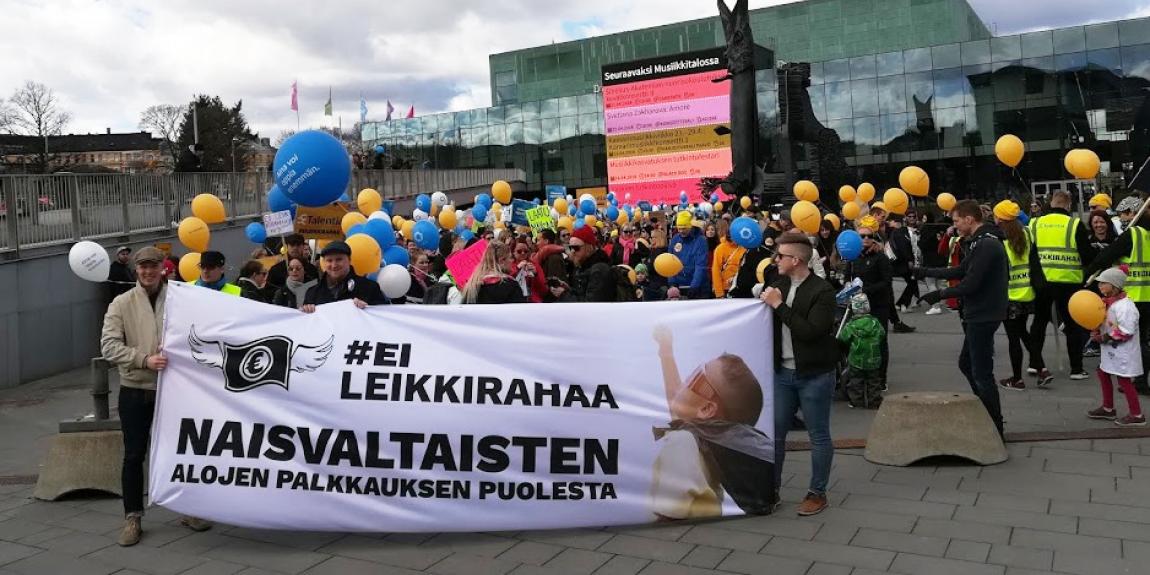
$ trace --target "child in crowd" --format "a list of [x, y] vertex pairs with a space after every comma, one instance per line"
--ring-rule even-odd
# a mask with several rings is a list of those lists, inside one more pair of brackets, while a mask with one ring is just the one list
[[850, 408], [859, 407], [876, 410], [882, 403], [881, 347], [886, 334], [881, 324], [870, 312], [869, 300], [865, 294], [860, 293], [852, 296], [850, 302], [852, 318], [843, 328], [838, 336], [839, 341], [847, 344], [850, 348], [847, 359], [849, 370], [849, 377], [845, 387]]
[[652, 511], [658, 520], [671, 520], [721, 516], [724, 493], [728, 494], [743, 511], [749, 514], [770, 514], [776, 499], [773, 475], [774, 450], [773, 440], [754, 427], [763, 411], [763, 393], [759, 381], [741, 357], [725, 353], [699, 366], [685, 381], [680, 378], [674, 355], [672, 333], [666, 326], [657, 326], [654, 332], [671, 421], [667, 427], [654, 429], [660, 452], [655, 459], [650, 493]]
[[[1103, 406], [1087, 412], [1088, 418], [1114, 420], [1117, 426], [1146, 426], [1146, 420], [1141, 411], [1139, 399], [1132, 380], [1143, 373], [1140, 348], [1139, 313], [1135, 304], [1127, 298], [1124, 289], [1126, 275], [1120, 268], [1110, 268], [1098, 275], [1098, 286], [1107, 307], [1106, 319], [1102, 326], [1091, 333], [1091, 339], [1102, 344], [1101, 363], [1098, 374], [1102, 389]], [[1128, 404], [1129, 414], [1118, 419], [1114, 405], [1113, 378], [1116, 378]]]

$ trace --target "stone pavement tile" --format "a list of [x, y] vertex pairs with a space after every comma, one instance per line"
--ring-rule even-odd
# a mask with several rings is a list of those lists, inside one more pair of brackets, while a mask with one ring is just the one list
[[9, 511], [31, 504], [34, 500], [26, 498], [9, 498], [5, 497], [0, 499], [0, 512], [4, 512]]
[[[237, 540], [214, 530], [198, 533], [192, 532], [191, 534], [163, 544], [156, 547], [164, 550], [194, 555], [200, 555], [211, 549], [218, 547]], [[140, 545], [152, 546], [149, 542], [150, 531], [146, 527]], [[189, 531], [184, 529], [180, 530]]]
[[37, 546], [46, 549], [68, 556], [79, 557], [111, 545], [115, 544], [115, 540], [110, 537], [79, 532], [71, 532], [61, 536], [38, 543]]
[[830, 543], [849, 544], [859, 530], [857, 526], [833, 523], [824, 523], [814, 538], [815, 541]]
[[466, 553], [454, 553], [426, 570], [439, 575], [503, 575], [515, 569], [518, 565], [514, 563], [483, 556], [478, 556]]
[[25, 575], [105, 575], [122, 570], [120, 566], [103, 564], [94, 561], [78, 559], [71, 555], [47, 551], [20, 560], [6, 565], [2, 568], [10, 572]]
[[1118, 479], [1117, 490], [1091, 489], [1091, 497], [1089, 502], [1116, 505], [1126, 505], [1138, 507], [1150, 507], [1150, 492], [1143, 492], [1142, 487], [1148, 487], [1145, 481], [1137, 482], [1144, 485], [1136, 486], [1132, 483], [1123, 484], [1122, 482], [1131, 480]]
[[686, 565], [711, 569], [715, 568], [731, 551], [727, 549], [699, 545], [694, 548], [679, 562]]
[[563, 547], [555, 545], [543, 543], [527, 541], [521, 541], [514, 546], [497, 557], [498, 559], [522, 564], [537, 565], [542, 565], [563, 551]]
[[1097, 439], [1092, 441], [1092, 450], [1114, 453], [1132, 454], [1136, 455], [1140, 454], [1139, 445], [1138, 440], [1124, 439]]
[[992, 524], [1015, 527], [1029, 527], [1035, 529], [1068, 533], [1077, 533], [1077, 518], [1056, 515], [990, 507], [975, 507], [958, 508], [954, 515], [954, 520]]
[[565, 572], [575, 574], [589, 574], [600, 568], [610, 560], [612, 556], [607, 553], [577, 549], [566, 549], [543, 565], [558, 572]]
[[650, 562], [649, 560], [628, 556], [616, 555], [609, 561], [594, 572], [595, 575], [634, 575], [638, 573], [647, 566]]
[[925, 555], [944, 556], [950, 540], [946, 538], [891, 532], [862, 528], [850, 543], [851, 546], [872, 548]]
[[113, 515], [90, 511], [82, 511], [80, 514], [46, 522], [52, 525], [94, 534], [102, 534], [114, 530], [119, 530], [123, 525], [125, 520], [122, 515]]
[[870, 495], [851, 494], [841, 507], [865, 511], [873, 511], [945, 519], [951, 518], [955, 510], [955, 506], [950, 504], [918, 501], [908, 501], [904, 499], [900, 499]]
[[611, 539], [613, 535], [607, 532], [588, 529], [562, 529], [564, 530], [530, 531], [521, 533], [517, 536], [522, 539], [554, 544], [563, 546], [589, 550], [594, 550]]
[[380, 534], [358, 533], [361, 537], [378, 538], [389, 542], [401, 544], [419, 545], [434, 537], [436, 533], [400, 533]]
[[763, 549], [764, 553], [807, 560], [812, 562], [817, 561], [876, 569], [886, 569], [896, 554], [890, 551], [835, 544], [807, 541], [791, 540], [781, 537], [776, 537]]
[[1141, 523], [1150, 523], [1150, 508], [1144, 508], [1115, 505], [1069, 501], [1062, 501], [1054, 500], [1051, 507], [1051, 514], [1065, 515]]
[[1111, 454], [1112, 463], [1116, 465], [1123, 465], [1133, 467], [1143, 468], [1150, 467], [1150, 456], [1143, 455], [1116, 453]]
[[275, 572], [262, 569], [255, 567], [248, 567], [235, 575], [282, 575]]
[[380, 564], [342, 557], [332, 557], [304, 572], [304, 575], [417, 575], [419, 572], [397, 567], [381, 565]]
[[832, 491], [856, 494], [872, 495], [907, 500], [917, 501], [921, 500], [927, 488], [923, 486], [897, 485], [886, 483], [881, 483], [843, 478], [838, 479], [831, 488]]
[[1084, 575], [1144, 575], [1147, 571], [1147, 565], [1143, 562], [1123, 559], [1118, 555], [1110, 555], [1099, 553], [1086, 554], [1060, 551], [1055, 552], [1053, 567], [1054, 571]]
[[330, 555], [283, 547], [266, 543], [233, 538], [230, 542], [206, 551], [204, 556], [211, 558], [289, 573], [299, 573], [327, 559]]
[[1080, 554], [1092, 554], [1105, 555], [1117, 557], [1121, 557], [1121, 540], [1043, 531], [1020, 527], [1013, 530], [1010, 544], [1015, 546], [1054, 550]]
[[678, 562], [692, 549], [693, 544], [655, 540], [628, 535], [617, 535], [598, 550], [608, 553], [613, 553], [650, 559], [654, 561]]
[[[912, 516], [832, 507], [816, 515], [799, 521], [831, 523], [909, 533], [915, 524], [916, 518]], [[790, 537], [792, 536], [781, 532], [780, 535]]]
[[1006, 566], [1040, 570], [1051, 570], [1054, 552], [1050, 550], [1025, 548], [1008, 545], [993, 544], [987, 562], [995, 564], [1001, 564]]
[[[1099, 489], [1112, 488], [1114, 479], [1068, 474], [1037, 472], [1020, 472], [1013, 475], [997, 475], [992, 479], [963, 480], [959, 487], [959, 491], [983, 493], [993, 493], [1009, 495], [1023, 495], [1084, 502], [1089, 501], [1091, 488]], [[1094, 480], [1102, 481], [1100, 483], [1089, 483]]]
[[324, 532], [294, 531], [236, 528], [227, 531], [227, 536], [243, 539], [262, 542], [282, 546], [312, 551], [329, 544], [344, 536], [340, 533]]
[[1005, 567], [997, 565], [984, 564], [958, 560], [899, 553], [890, 567], [890, 573], [945, 575], [1004, 575]]
[[1101, 465], [1105, 465], [1111, 463], [1110, 454], [1106, 452], [1087, 450], [1073, 450], [1057, 448], [1036, 447], [1032, 447], [1030, 458], [1035, 459], [1045, 459], [1048, 463], [1057, 461]]
[[642, 575], [729, 575], [729, 574], [713, 570], [693, 567], [679, 564], [671, 564], [659, 562], [651, 562], [639, 573]]
[[169, 551], [163, 551], [138, 545], [126, 548], [112, 545], [83, 556], [82, 559], [114, 566], [152, 573], [159, 575], [175, 574], [190, 569], [208, 559]]
[[23, 537], [14, 542], [32, 546], [44, 547], [39, 543], [65, 535], [77, 533], [73, 530], [61, 527], [51, 527], [51, 528]]
[[956, 489], [958, 484], [963, 479], [959, 476], [955, 475], [914, 474], [894, 473], [885, 468], [880, 470], [873, 479], [875, 483], [943, 489]]
[[913, 530], [914, 534], [983, 542], [1005, 544], [1009, 543], [1011, 534], [1011, 527], [984, 524], [965, 521], [928, 519], [919, 519]]
[[983, 563], [987, 562], [987, 558], [991, 547], [988, 543], [957, 540], [951, 540], [945, 556], [948, 558]]
[[0, 541], [0, 566], [34, 555], [43, 550], [37, 548], [5, 541]]
[[985, 507], [1023, 511], [1038, 513], [1048, 513], [1050, 505], [1050, 498], [1019, 495], [1004, 495], [988, 493], [980, 493], [975, 507]]
[[1150, 531], [1145, 524], [1089, 518], [1080, 518], [1078, 534], [1150, 542]]
[[719, 571], [732, 572], [747, 575], [804, 575], [813, 563], [806, 559], [764, 554], [756, 554], [734, 551], [717, 567]]
[[[189, 570], [183, 572], [179, 575], [232, 575], [245, 569], [246, 566], [233, 563], [215, 560], [209, 560]], [[376, 565], [377, 569], [380, 567]]]
[[476, 556], [493, 558], [511, 548], [517, 543], [515, 539], [500, 537], [483, 533], [440, 533], [423, 543], [420, 547], [426, 549], [439, 549]]
[[566, 575], [566, 573], [561, 570], [550, 567], [544, 566], [520, 564], [511, 571], [509, 575]]
[[349, 535], [318, 550], [319, 553], [336, 555], [416, 570], [423, 570], [449, 556], [453, 552], [446, 548], [423, 547], [418, 545], [391, 543], [357, 535]]
[[1123, 550], [1122, 558], [1139, 562], [1150, 567], [1150, 542], [1125, 540], [1122, 542]]
[[1092, 450], [1092, 440], [1086, 439], [1076, 439], [1074, 440], [1048, 441], [1030, 442], [1027, 443], [1034, 448], [1046, 448], [1064, 450], [1089, 451]]
[[11, 511], [10, 514], [13, 519], [20, 520], [33, 521], [41, 523], [50, 523], [85, 513], [84, 509], [66, 505], [56, 505], [50, 502], [36, 501], [30, 504], [20, 507]]
[[814, 521], [795, 519], [793, 513], [788, 513], [789, 517], [783, 517], [784, 511], [780, 510], [775, 515], [739, 518], [721, 522], [722, 528], [768, 535], [781, 535], [797, 539], [812, 539], [820, 528], [820, 524]]
[[805, 575], [851, 575], [853, 570], [850, 566], [825, 563], [814, 563]]
[[1104, 464], [1099, 464], [1083, 462], [1061, 461], [1048, 461], [1046, 465], [1046, 471], [1055, 473], [1072, 474], [1104, 477], [1131, 478], [1131, 469], [1130, 465], [1112, 464], [1108, 463]]
[[770, 540], [771, 536], [741, 531], [732, 530], [708, 525], [697, 525], [680, 538], [682, 542], [750, 552], [757, 552]]
[[[184, 526], [169, 523], [151, 524], [145, 519], [143, 526], [143, 535], [139, 544], [151, 547], [163, 547], [173, 542], [198, 534]], [[122, 526], [118, 526], [109, 530], [102, 535], [110, 539], [117, 538]], [[219, 527], [215, 527], [210, 532], [216, 531]], [[225, 535], [222, 531], [219, 535]]]
[[610, 533], [616, 533], [663, 540], [668, 541], [674, 541], [678, 540], [687, 532], [691, 529], [691, 525], [676, 523], [670, 523], [668, 524], [660, 524], [629, 526], [612, 526], [605, 530]]
[[972, 493], [949, 489], [933, 488], [928, 489], [922, 501], [970, 506], [975, 505], [980, 493]]
[[0, 541], [4, 541], [15, 542], [21, 539], [53, 528], [53, 526], [40, 522], [16, 518], [4, 521], [0, 521]]

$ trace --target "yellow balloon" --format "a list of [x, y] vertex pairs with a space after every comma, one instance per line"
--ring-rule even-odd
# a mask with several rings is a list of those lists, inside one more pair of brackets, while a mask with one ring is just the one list
[[455, 228], [457, 221], [456, 213], [452, 210], [444, 209], [439, 213], [438, 220], [441, 228], [447, 230], [451, 230]]
[[930, 182], [928, 174], [923, 169], [916, 166], [908, 166], [901, 171], [899, 177], [899, 182], [901, 187], [906, 193], [916, 197], [926, 197], [929, 193], [929, 186]]
[[824, 215], [823, 219], [830, 222], [835, 230], [838, 231], [841, 226], [841, 220], [835, 214], [829, 213]]
[[721, 201], [715, 203], [714, 208], [716, 212], [722, 212], [724, 209], [724, 203]]
[[949, 193], [940, 193], [937, 198], [937, 204], [939, 208], [946, 212], [953, 210], [957, 202], [956, 197]]
[[896, 188], [890, 188], [884, 193], [883, 202], [888, 212], [896, 214], [905, 214], [909, 204], [909, 199], [906, 193], [902, 189]]
[[493, 183], [492, 188], [492, 195], [496, 202], [507, 204], [511, 202], [512, 196], [512, 189], [508, 182], [500, 180]]
[[744, 210], [750, 208], [752, 204], [751, 198], [747, 196], [740, 197], [740, 205]]
[[1021, 161], [1025, 153], [1025, 146], [1021, 139], [1011, 134], [1000, 136], [995, 145], [995, 153], [1000, 162], [1012, 168], [1016, 167]]
[[563, 215], [558, 218], [557, 227], [569, 230], [573, 230], [573, 218], [567, 215]]
[[839, 197], [842, 202], [850, 202], [854, 201], [857, 197], [857, 193], [854, 187], [849, 185], [845, 185], [840, 188], [839, 193]]
[[402, 223], [401, 228], [401, 232], [405, 239], [409, 240], [413, 239], [413, 229], [416, 222], [413, 220], [407, 220]]
[[876, 193], [875, 187], [871, 183], [864, 182], [857, 187], [857, 199], [864, 203], [872, 201]]
[[222, 201], [216, 195], [204, 193], [196, 196], [192, 201], [191, 207], [193, 215], [208, 224], [216, 224], [224, 222], [226, 219], [225, 209]]
[[178, 236], [181, 243], [191, 251], [200, 252], [207, 250], [210, 239], [210, 231], [207, 224], [200, 218], [192, 216], [184, 219], [179, 225], [178, 230]]
[[842, 211], [843, 217], [849, 220], [856, 220], [861, 214], [861, 205], [854, 201], [843, 204], [841, 212]]
[[873, 204], [869, 209], [864, 204], [863, 209], [864, 213], [869, 213], [872, 209], [876, 209], [884, 211], [890, 213], [884, 202], [878, 201]]
[[1106, 309], [1105, 304], [1098, 294], [1087, 290], [1079, 290], [1069, 299], [1068, 310], [1070, 315], [1073, 320], [1085, 329], [1092, 330], [1099, 328], [1106, 319]]
[[629, 221], [629, 217], [628, 217], [626, 212], [620, 211], [619, 216], [616, 220], [616, 223], [620, 226], [626, 225]]
[[1068, 152], [1064, 160], [1064, 164], [1067, 170], [1077, 178], [1083, 180], [1094, 179], [1097, 175], [1100, 169], [1100, 160], [1096, 153], [1091, 150], [1085, 149], [1076, 149]]
[[369, 215], [382, 209], [382, 198], [377, 190], [370, 188], [365, 188], [358, 193], [357, 200], [357, 205], [359, 210], [365, 215]]
[[496, 221], [501, 221], [503, 216], [503, 206], [499, 202], [495, 202], [489, 210], [489, 213], [494, 213]]
[[378, 272], [381, 264], [382, 252], [377, 240], [366, 234], [356, 234], [347, 238], [346, 242], [351, 249], [351, 264], [356, 274], [361, 275], [367, 275]]
[[819, 192], [817, 186], [812, 182], [808, 180], [799, 180], [793, 187], [793, 193], [797, 199], [803, 201], [816, 202], [819, 198]]
[[200, 273], [199, 266], [201, 254], [197, 252], [190, 252], [180, 258], [178, 267], [180, 275], [185, 282], [193, 282], [199, 278]]
[[506, 224], [502, 221], [497, 221], [494, 225], [495, 230], [496, 229], [506, 229]]
[[405, 221], [403, 217], [399, 215], [393, 215], [392, 218], [393, 229], [400, 229]]
[[566, 214], [569, 208], [567, 200], [564, 198], [557, 198], [554, 203], [553, 207], [558, 213], [562, 214]]
[[820, 211], [816, 205], [808, 201], [798, 201], [791, 207], [791, 217], [792, 221], [797, 228], [808, 234], [813, 234], [818, 232], [822, 219]]
[[341, 228], [345, 236], [348, 234], [351, 227], [360, 224], [366, 223], [367, 219], [364, 214], [357, 212], [348, 212], [343, 217], [341, 221]]
[[761, 260], [756, 269], [756, 277], [759, 283], [765, 283], [765, 271], [773, 262], [773, 258], [766, 258]]
[[585, 224], [588, 225], [595, 226], [598, 221], [597, 217], [593, 215], [585, 215], [584, 220]]
[[655, 271], [660, 275], [666, 278], [673, 277], [682, 271], [683, 267], [682, 261], [676, 256], [670, 253], [664, 253], [655, 258], [654, 264]]

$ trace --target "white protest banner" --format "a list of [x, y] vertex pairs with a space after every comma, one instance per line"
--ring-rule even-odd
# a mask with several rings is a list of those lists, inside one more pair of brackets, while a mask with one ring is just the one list
[[175, 511], [234, 525], [259, 528], [390, 532], [511, 530], [631, 524], [661, 520], [768, 513], [774, 497], [771, 319], [766, 306], [756, 300], [549, 305], [383, 306], [359, 310], [348, 301], [321, 306], [311, 315], [185, 285], [168, 285], [163, 349], [169, 362], [161, 377], [151, 448], [150, 494], [154, 502]]
[[293, 233], [294, 229], [294, 219], [291, 210], [285, 210], [281, 211], [264, 213], [262, 217], [264, 226], [268, 236], [280, 236]]

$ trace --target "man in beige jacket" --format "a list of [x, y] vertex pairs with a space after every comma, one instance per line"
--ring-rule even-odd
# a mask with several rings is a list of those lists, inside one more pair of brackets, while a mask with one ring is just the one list
[[[118, 539], [119, 546], [129, 546], [138, 543], [142, 533], [141, 520], [143, 514], [144, 470], [155, 407], [157, 374], [167, 366], [167, 360], [160, 350], [166, 286], [162, 277], [164, 254], [154, 247], [146, 247], [136, 252], [134, 260], [138, 285], [114, 299], [106, 311], [101, 338], [102, 357], [119, 367], [120, 385], [118, 408], [124, 444], [124, 457], [122, 471], [122, 488], [126, 520]], [[192, 517], [184, 517], [181, 524], [195, 531], [204, 531], [211, 527], [211, 523]]]

